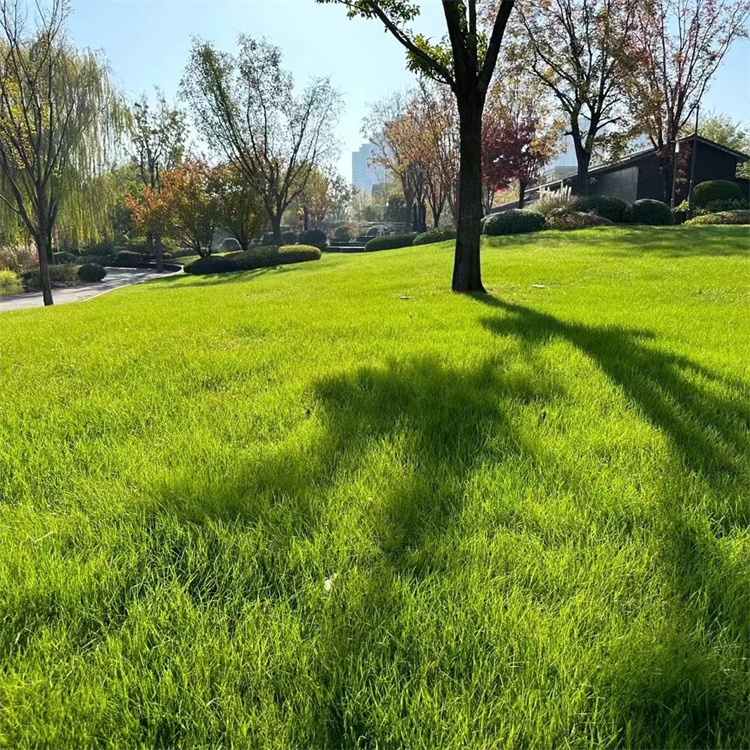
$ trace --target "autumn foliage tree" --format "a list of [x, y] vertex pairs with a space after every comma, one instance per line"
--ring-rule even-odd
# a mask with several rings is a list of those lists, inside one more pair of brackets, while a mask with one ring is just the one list
[[494, 190], [505, 189], [517, 181], [519, 193], [519, 209], [524, 206], [526, 188], [539, 178], [544, 167], [554, 157], [560, 133], [560, 123], [554, 119], [551, 109], [545, 102], [544, 91], [526, 75], [505, 71], [489, 95], [483, 130], [483, 177], [486, 184]]
[[650, 0], [638, 4], [635, 27], [628, 44], [627, 57], [633, 64], [629, 72], [627, 89], [634, 117], [657, 150], [664, 183], [665, 200], [671, 195], [676, 140], [682, 131], [686, 128], [731, 44], [748, 33], [746, 25], [750, 8], [749, 0]]

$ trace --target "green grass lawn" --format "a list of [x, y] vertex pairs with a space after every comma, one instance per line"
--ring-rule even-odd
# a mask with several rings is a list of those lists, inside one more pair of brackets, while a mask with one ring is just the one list
[[329, 255], [317, 262], [241, 274], [171, 279], [130, 287], [81, 304], [1, 314], [0, 491], [0, 745], [17, 748], [156, 747], [378, 748], [747, 747], [750, 736], [750, 454], [750, 236], [746, 227], [596, 229], [490, 240], [482, 255], [487, 297], [450, 294], [450, 243], [359, 255]]

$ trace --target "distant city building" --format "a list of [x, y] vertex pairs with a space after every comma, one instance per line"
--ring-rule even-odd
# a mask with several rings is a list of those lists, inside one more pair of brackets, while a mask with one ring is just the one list
[[359, 150], [352, 153], [352, 184], [359, 190], [372, 195], [373, 186], [386, 182], [384, 167], [371, 163], [375, 146], [371, 143], [366, 143], [361, 146]]

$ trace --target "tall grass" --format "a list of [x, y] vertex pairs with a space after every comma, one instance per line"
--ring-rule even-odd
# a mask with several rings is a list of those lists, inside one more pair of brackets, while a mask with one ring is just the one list
[[483, 254], [488, 296], [466, 297], [447, 292], [453, 243], [367, 255], [328, 255], [316, 264], [137, 285], [86, 303], [0, 315], [2, 383], [0, 394], [0, 743], [10, 747], [506, 747], [744, 747], [749, 736], [750, 510], [748, 501], [749, 265], [747, 232], [739, 227], [597, 229], [490, 240]]

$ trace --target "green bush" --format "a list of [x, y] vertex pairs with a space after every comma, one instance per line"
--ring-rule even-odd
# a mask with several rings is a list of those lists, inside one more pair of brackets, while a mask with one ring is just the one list
[[750, 224], [750, 209], [744, 209], [746, 210], [727, 211], [701, 215], [693, 218], [685, 222], [685, 226], [714, 225], [741, 225]]
[[316, 229], [313, 229], [302, 232], [299, 236], [298, 240], [300, 244], [317, 247], [322, 250], [326, 249], [327, 239], [325, 232]]
[[0, 297], [23, 293], [23, 289], [20, 276], [13, 271], [7, 270], [0, 270]]
[[603, 195], [599, 196], [592, 195], [576, 197], [572, 204], [572, 209], [578, 212], [593, 213], [600, 217], [608, 219], [614, 223], [622, 223], [624, 219], [627, 206], [626, 202], [616, 197]]
[[[57, 288], [75, 285], [78, 281], [77, 271], [79, 266], [71, 264], [67, 265], [50, 265], [49, 268], [50, 281], [52, 286]], [[38, 268], [21, 273], [21, 280], [25, 291], [30, 292], [36, 292], [41, 291], [41, 279]]]
[[199, 275], [221, 273], [231, 272], [240, 270], [237, 262], [231, 258], [224, 256], [213, 255], [202, 257], [184, 267], [184, 271], [189, 274]]
[[673, 218], [674, 224], [680, 225], [684, 223], [688, 218], [688, 211], [689, 207], [687, 201], [683, 201], [683, 202], [671, 210]]
[[571, 211], [567, 209], [560, 209], [550, 212], [546, 217], [546, 229], [569, 230], [580, 229], [599, 226], [611, 226], [615, 223], [608, 218], [589, 213], [576, 211]]
[[671, 211], [669, 207], [666, 203], [653, 199], [640, 199], [629, 205], [625, 214], [625, 222], [632, 224], [657, 226], [662, 225], [670, 225], [674, 223], [674, 219]]
[[52, 262], [56, 265], [75, 264], [81, 261], [80, 260], [79, 257], [69, 252], [65, 251], [61, 251], [53, 253], [53, 258]]
[[95, 263], [87, 263], [78, 267], [77, 275], [80, 280], [84, 282], [99, 282], [107, 275], [107, 271], [100, 265]]
[[438, 227], [418, 235], [414, 238], [413, 245], [420, 245], [440, 242], [455, 239], [457, 235], [455, 226], [447, 225], [442, 227]]
[[333, 238], [337, 241], [342, 242], [347, 242], [351, 241], [352, 235], [351, 227], [344, 225], [337, 227], [333, 234]]
[[545, 227], [545, 217], [540, 213], [519, 209], [509, 209], [504, 211], [491, 214], [485, 217], [483, 222], [482, 233], [486, 235], [493, 236], [526, 233], [540, 231]]
[[233, 254], [230, 259], [237, 264], [239, 270], [250, 270], [319, 259], [322, 254], [320, 248], [306, 245], [288, 245], [277, 248], [273, 246], [263, 246], [257, 247], [243, 253]]
[[743, 194], [738, 184], [732, 181], [726, 180], [712, 180], [702, 182], [695, 186], [693, 193], [693, 205], [702, 208], [707, 207], [711, 203], [717, 201], [726, 201], [743, 200]]
[[291, 245], [297, 243], [297, 237], [296, 232], [288, 231], [281, 234], [281, 238], [284, 245]]
[[412, 245], [417, 233], [411, 233], [402, 235], [386, 235], [369, 240], [365, 246], [365, 251], [376, 251], [406, 247]]
[[128, 250], [124, 250], [117, 253], [113, 262], [113, 265], [124, 267], [136, 267], [145, 262], [146, 256], [141, 253]]
[[700, 213], [713, 213], [729, 211], [746, 210], [750, 207], [747, 200], [743, 199], [721, 200], [710, 201], [704, 208], [700, 209]]

